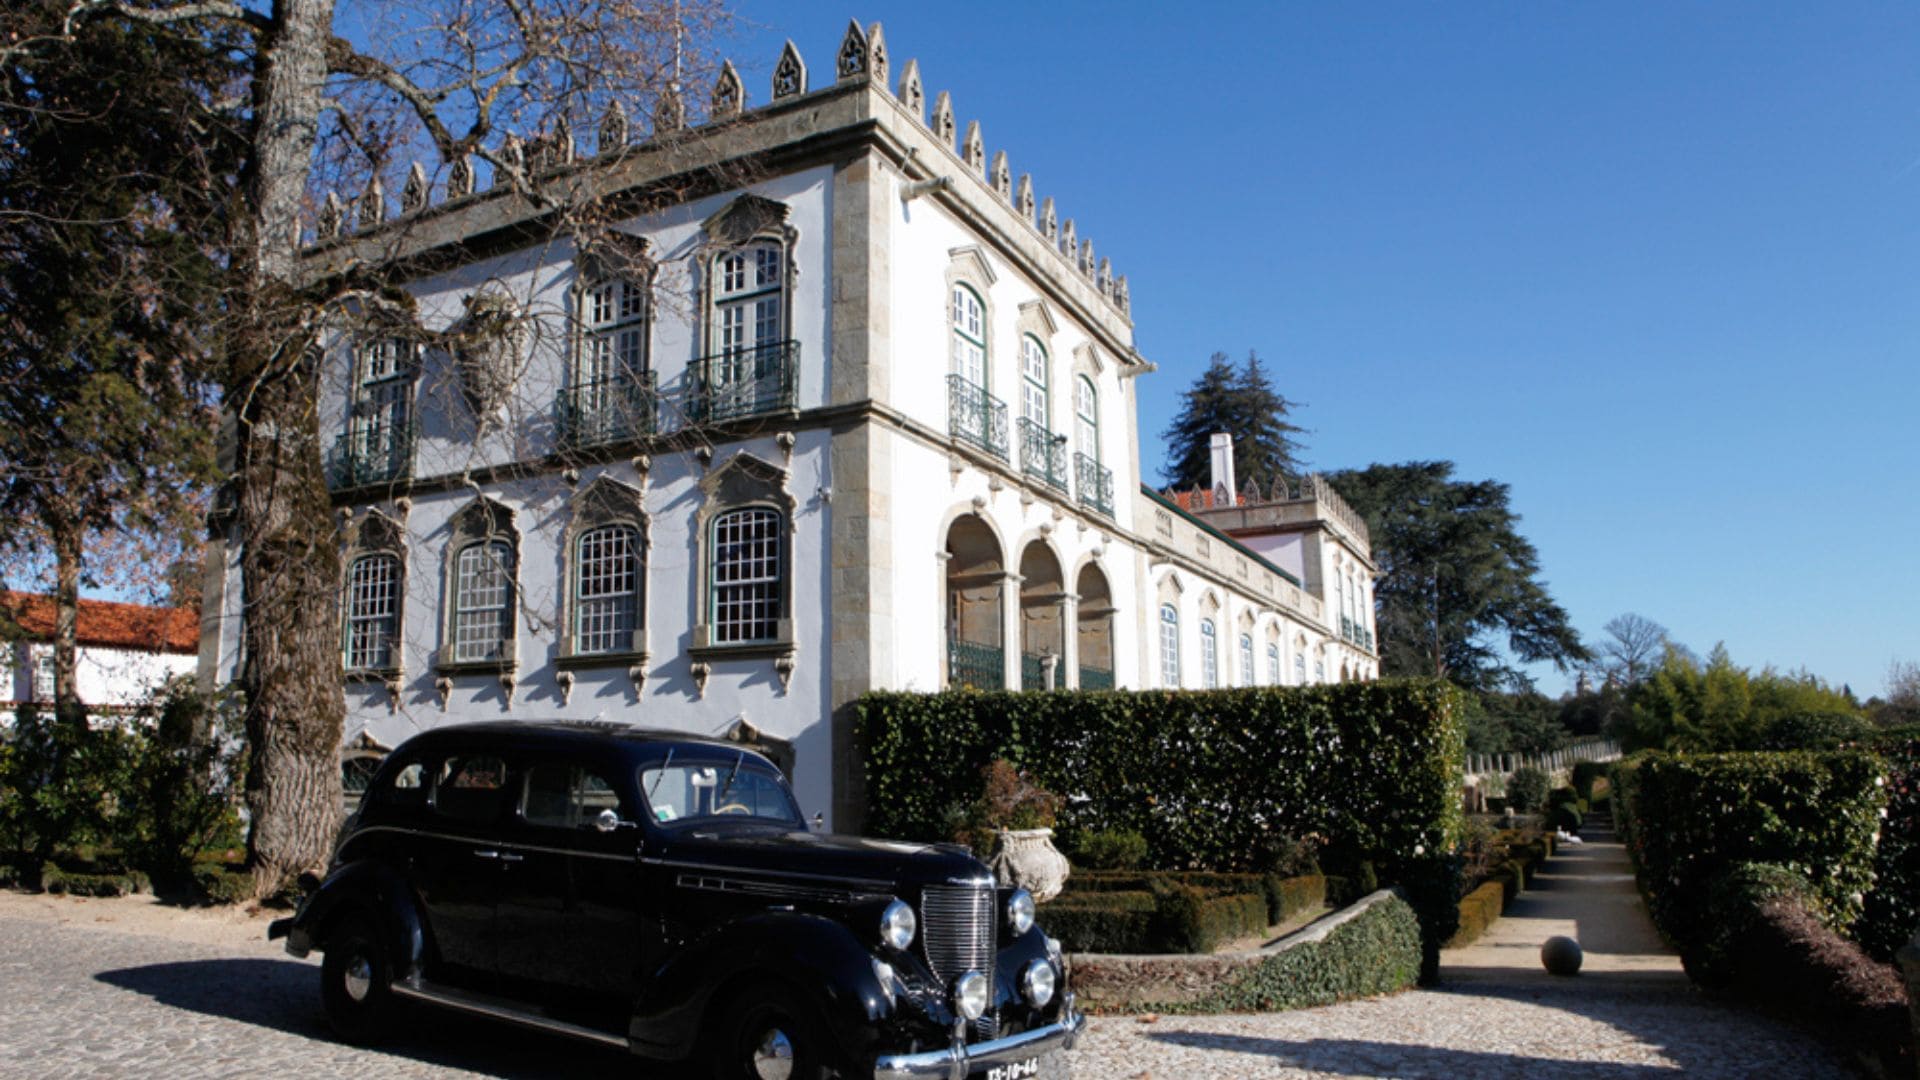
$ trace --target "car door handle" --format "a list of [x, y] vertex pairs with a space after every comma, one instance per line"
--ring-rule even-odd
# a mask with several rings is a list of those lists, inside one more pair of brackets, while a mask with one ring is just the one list
[[472, 853], [476, 858], [485, 859], [498, 859], [502, 856], [498, 850], [476, 850]]
[[518, 863], [524, 861], [524, 856], [511, 853], [501, 853], [497, 856], [502, 863]]

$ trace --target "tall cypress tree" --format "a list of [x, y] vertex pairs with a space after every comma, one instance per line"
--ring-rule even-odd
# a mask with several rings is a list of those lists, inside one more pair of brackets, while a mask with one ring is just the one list
[[1207, 368], [1183, 395], [1182, 409], [1162, 435], [1168, 444], [1168, 459], [1162, 470], [1167, 483], [1174, 488], [1207, 487], [1211, 484], [1210, 437], [1221, 431], [1233, 435], [1236, 479], [1239, 484], [1254, 483], [1263, 492], [1271, 489], [1276, 479], [1302, 471], [1302, 444], [1294, 437], [1304, 431], [1287, 419], [1293, 404], [1273, 386], [1263, 363], [1252, 350], [1238, 368], [1222, 352], [1213, 354]]

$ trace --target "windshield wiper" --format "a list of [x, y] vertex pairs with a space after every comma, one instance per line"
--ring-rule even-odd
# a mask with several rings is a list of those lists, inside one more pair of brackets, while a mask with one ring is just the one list
[[653, 782], [648, 788], [647, 797], [651, 800], [671, 763], [675, 748], [670, 746]]
[[735, 764], [729, 773], [725, 782], [721, 787], [718, 794], [723, 795], [730, 791], [734, 781], [744, 760], [744, 750], [738, 754]]

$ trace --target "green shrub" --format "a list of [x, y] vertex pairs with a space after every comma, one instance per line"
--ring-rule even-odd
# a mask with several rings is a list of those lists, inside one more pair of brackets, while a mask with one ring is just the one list
[[1694, 756], [1636, 755], [1615, 769], [1616, 814], [1654, 921], [1692, 967], [1707, 961], [1715, 924], [1725, 916], [1713, 908], [1715, 882], [1742, 863], [1772, 863], [1808, 885], [1807, 905], [1827, 926], [1844, 933], [1857, 919], [1874, 874], [1876, 834], [1885, 800], [1883, 762], [1870, 752], [1736, 753]]
[[1557, 804], [1549, 810], [1546, 823], [1549, 828], [1565, 831], [1569, 833], [1577, 833], [1583, 823], [1583, 816], [1577, 806], [1572, 804]]
[[1125, 830], [1103, 830], [1085, 834], [1079, 840], [1074, 852], [1074, 862], [1089, 869], [1106, 870], [1130, 870], [1138, 867], [1145, 860], [1148, 842], [1139, 833]]
[[1547, 799], [1547, 807], [1550, 811], [1554, 807], [1564, 805], [1577, 805], [1581, 798], [1573, 786], [1561, 786], [1551, 790]]
[[132, 806], [119, 833], [120, 844], [135, 863], [165, 885], [185, 885], [197, 856], [238, 846], [244, 841], [238, 807], [245, 762], [241, 717], [237, 698], [208, 699], [197, 692], [191, 680], [179, 679], [166, 686], [142, 712], [144, 721], [129, 782]]
[[1182, 1002], [1152, 1004], [1142, 1010], [1169, 1013], [1204, 1013], [1270, 1011], [1312, 1007], [1404, 989], [1415, 981], [1421, 965], [1421, 931], [1412, 907], [1400, 896], [1391, 896], [1331, 931], [1324, 940], [1299, 944], [1235, 975], [1213, 993]]
[[1874, 731], [1870, 723], [1856, 714], [1843, 712], [1797, 712], [1778, 717], [1767, 726], [1760, 739], [1760, 750], [1834, 750], [1867, 739]]
[[60, 851], [112, 842], [135, 760], [134, 735], [118, 726], [93, 727], [82, 717], [61, 717], [24, 704], [17, 709], [8, 753], [0, 764], [0, 840], [23, 885], [41, 887], [42, 870]]
[[1507, 803], [1516, 813], [1534, 813], [1543, 808], [1552, 781], [1547, 773], [1532, 766], [1521, 766], [1514, 771], [1507, 782]]
[[199, 862], [191, 867], [191, 876], [195, 893], [203, 902], [216, 905], [226, 905], [243, 902], [252, 899], [254, 884], [252, 876], [243, 864]]
[[59, 861], [50, 861], [41, 868], [40, 885], [48, 893], [85, 897], [118, 897], [146, 891], [150, 888], [150, 882], [144, 873], [112, 862], [96, 863], [84, 860], [75, 860], [64, 866]]

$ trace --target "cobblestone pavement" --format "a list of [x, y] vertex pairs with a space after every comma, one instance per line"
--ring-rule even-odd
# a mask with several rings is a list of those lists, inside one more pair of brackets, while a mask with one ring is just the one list
[[[1480, 945], [1445, 954], [1443, 987], [1312, 1010], [1272, 1015], [1096, 1019], [1072, 1060], [1076, 1080], [1170, 1080], [1185, 1078], [1407, 1077], [1626, 1080], [1664, 1076], [1821, 1078], [1853, 1075], [1820, 1045], [1801, 1034], [1693, 992], [1645, 923], [1617, 846], [1601, 843], [1548, 864], [1550, 869]], [[317, 1000], [317, 961], [296, 961], [254, 933], [198, 942], [0, 913], [0, 1076], [48, 1078], [141, 1076], [196, 1077], [573, 1077], [660, 1075], [614, 1051], [425, 1009], [400, 1038], [377, 1051], [348, 1047], [328, 1037]], [[1588, 947], [1587, 967], [1577, 979], [1556, 979], [1538, 971], [1537, 950], [1547, 933], [1577, 933]]]

